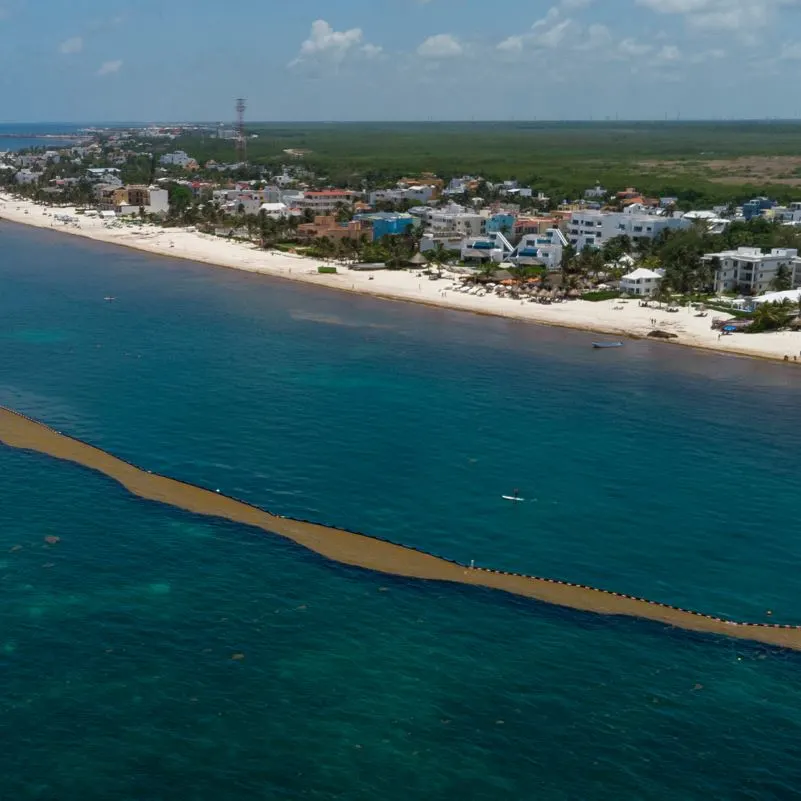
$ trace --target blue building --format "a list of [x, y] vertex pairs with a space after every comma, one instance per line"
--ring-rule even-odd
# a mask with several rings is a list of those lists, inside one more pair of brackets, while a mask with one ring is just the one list
[[487, 234], [496, 233], [503, 233], [508, 236], [512, 235], [514, 231], [516, 220], [516, 216], [509, 213], [498, 213], [489, 218], [486, 223], [485, 230]]
[[744, 218], [746, 221], [759, 216], [765, 211], [772, 208], [776, 205], [776, 201], [770, 199], [766, 197], [758, 197], [750, 200], [743, 204], [742, 208]]
[[357, 215], [354, 218], [368, 221], [372, 223], [373, 231], [373, 241], [378, 241], [386, 236], [393, 235], [401, 235], [407, 233], [414, 224], [415, 218], [408, 214], [386, 212], [382, 213], [378, 213]]

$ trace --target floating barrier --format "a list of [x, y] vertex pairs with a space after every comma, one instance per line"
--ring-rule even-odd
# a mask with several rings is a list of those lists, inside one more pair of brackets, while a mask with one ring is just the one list
[[0, 407], [0, 442], [10, 447], [34, 451], [90, 468], [115, 480], [136, 496], [205, 516], [226, 519], [287, 538], [333, 561], [382, 573], [417, 579], [441, 581], [488, 588], [572, 609], [604, 615], [626, 616], [648, 620], [687, 630], [738, 638], [801, 651], [801, 626], [771, 623], [752, 623], [729, 620], [618, 592], [552, 578], [532, 576], [461, 563], [447, 557], [437, 556], [417, 548], [377, 537], [274, 514], [254, 505], [193, 484], [149, 472], [93, 446], [58, 432], [39, 422], [8, 408]]

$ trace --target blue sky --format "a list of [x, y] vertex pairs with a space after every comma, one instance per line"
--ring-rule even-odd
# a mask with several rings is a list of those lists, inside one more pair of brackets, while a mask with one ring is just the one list
[[688, 118], [801, 116], [801, 0], [292, 0], [137, 0], [0, 0], [0, 121], [226, 120], [233, 116], [233, 99], [240, 94], [249, 100], [248, 118], [256, 120], [517, 119]]

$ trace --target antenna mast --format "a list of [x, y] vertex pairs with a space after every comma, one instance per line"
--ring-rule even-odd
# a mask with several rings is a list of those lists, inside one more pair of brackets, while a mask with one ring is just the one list
[[246, 163], [247, 159], [247, 149], [244, 122], [244, 115], [246, 108], [246, 103], [244, 98], [238, 98], [236, 101], [237, 123], [237, 135], [236, 144], [237, 160], [241, 163]]

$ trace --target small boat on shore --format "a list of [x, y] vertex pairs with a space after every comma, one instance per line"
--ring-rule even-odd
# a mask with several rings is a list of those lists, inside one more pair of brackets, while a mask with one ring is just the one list
[[615, 342], [593, 342], [592, 347], [596, 349], [617, 348], [622, 347], [623, 343], [619, 341]]

